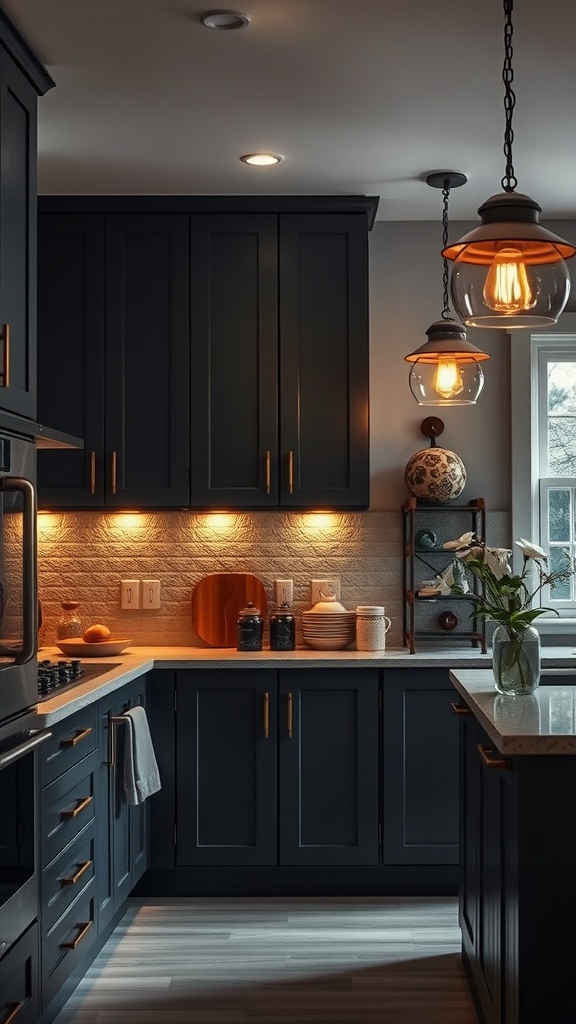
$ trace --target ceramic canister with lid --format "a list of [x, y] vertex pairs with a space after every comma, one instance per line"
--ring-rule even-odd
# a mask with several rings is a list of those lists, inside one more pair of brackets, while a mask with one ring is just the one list
[[385, 614], [384, 606], [357, 606], [356, 613], [356, 649], [362, 651], [376, 651], [385, 650], [386, 634], [392, 622]]
[[263, 621], [260, 614], [260, 609], [255, 607], [252, 602], [248, 602], [246, 606], [240, 610], [238, 616], [237, 651], [262, 651]]

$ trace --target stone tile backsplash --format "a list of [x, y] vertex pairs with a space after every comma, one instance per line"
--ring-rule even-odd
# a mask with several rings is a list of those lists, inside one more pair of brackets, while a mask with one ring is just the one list
[[[402, 647], [402, 518], [400, 512], [307, 514], [274, 512], [202, 514], [183, 511], [151, 513], [46, 513], [38, 516], [39, 554], [39, 589], [45, 618], [45, 644], [53, 644], [62, 601], [71, 598], [80, 601], [80, 616], [84, 625], [103, 621], [115, 636], [132, 637], [134, 645], [204, 646], [191, 626], [191, 597], [194, 586], [205, 575], [221, 572], [252, 572], [263, 581], [271, 605], [274, 578], [294, 580], [294, 607], [297, 615], [311, 606], [309, 580], [326, 576], [340, 576], [342, 604], [353, 610], [358, 604], [383, 604], [393, 623], [386, 640], [389, 647]], [[120, 609], [120, 581], [124, 579], [159, 579], [161, 583], [161, 609], [152, 611], [127, 611]], [[495, 545], [510, 545], [507, 513], [488, 514], [488, 541]], [[445, 518], [446, 539], [458, 536], [469, 527], [455, 512]]]

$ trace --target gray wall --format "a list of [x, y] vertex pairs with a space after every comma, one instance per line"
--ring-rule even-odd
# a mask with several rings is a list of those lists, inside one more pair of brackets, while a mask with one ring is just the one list
[[[467, 483], [460, 500], [464, 502], [476, 497], [484, 497], [489, 510], [509, 511], [511, 506], [510, 407], [510, 346], [507, 334], [502, 331], [469, 328], [468, 339], [491, 356], [483, 365], [485, 384], [476, 406], [438, 409], [418, 406], [410, 391], [408, 383], [409, 366], [403, 357], [426, 341], [425, 329], [442, 313], [442, 291], [441, 224], [433, 222], [395, 222], [377, 221], [370, 235], [370, 293], [371, 315], [370, 333], [371, 471], [371, 510], [397, 510], [406, 498], [404, 467], [412, 454], [429, 443], [420, 432], [421, 421], [428, 415], [437, 415], [444, 421], [445, 429], [438, 443], [454, 451], [462, 458], [467, 470]], [[576, 237], [576, 222], [547, 222], [546, 227], [571, 240]], [[480, 222], [450, 223], [450, 239], [455, 240]]]

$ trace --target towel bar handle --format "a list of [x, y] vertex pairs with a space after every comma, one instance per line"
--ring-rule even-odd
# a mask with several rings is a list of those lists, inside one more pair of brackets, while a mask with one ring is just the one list
[[109, 716], [110, 743], [109, 746], [110, 757], [108, 761], [102, 762], [104, 766], [114, 767], [116, 763], [116, 731], [115, 726], [126, 723], [127, 719], [125, 715], [119, 716]]

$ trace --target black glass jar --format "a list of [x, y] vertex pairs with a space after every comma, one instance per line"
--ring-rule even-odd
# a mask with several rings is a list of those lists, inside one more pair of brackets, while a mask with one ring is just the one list
[[238, 616], [237, 651], [262, 651], [263, 621], [260, 614], [260, 609], [255, 607], [252, 602], [248, 602], [245, 608], [241, 609]]
[[287, 602], [284, 602], [274, 610], [270, 618], [270, 649], [276, 651], [291, 650], [295, 649], [296, 634], [295, 627], [295, 618]]

